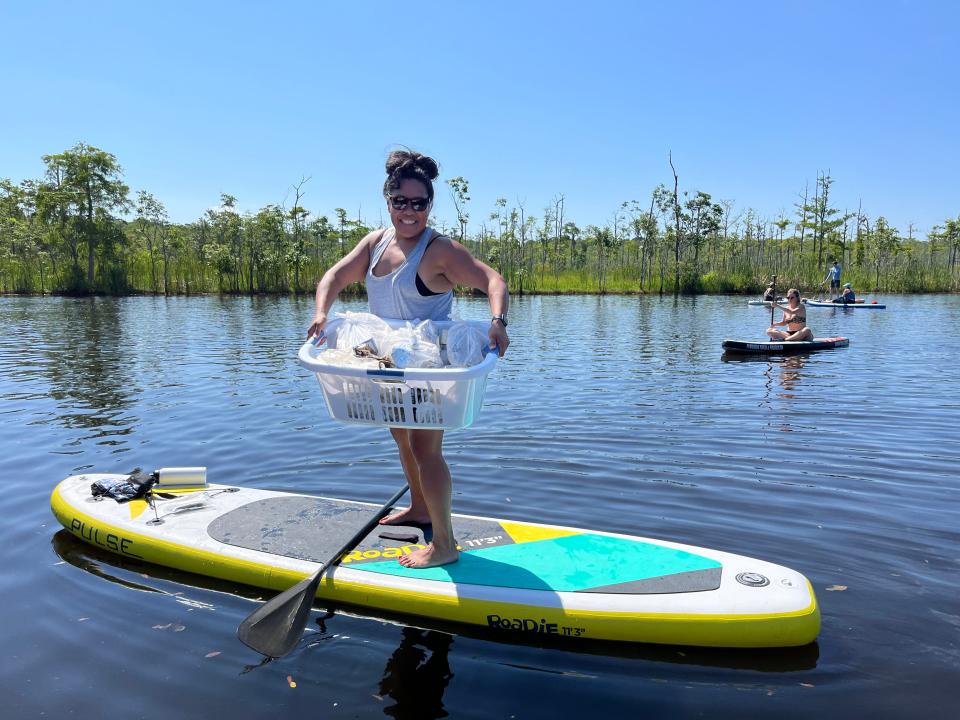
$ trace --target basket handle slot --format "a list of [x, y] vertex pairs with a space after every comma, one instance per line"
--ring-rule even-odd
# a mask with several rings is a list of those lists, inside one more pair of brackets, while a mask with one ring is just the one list
[[371, 382], [384, 385], [400, 385], [405, 384], [405, 372], [401, 369], [367, 369], [367, 375]]
[[380, 378], [398, 380], [403, 381], [405, 374], [403, 369], [367, 369], [367, 376], [373, 379]]

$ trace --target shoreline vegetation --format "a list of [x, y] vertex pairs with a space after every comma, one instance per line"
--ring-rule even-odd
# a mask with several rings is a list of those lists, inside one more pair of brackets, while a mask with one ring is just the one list
[[[960, 217], [947, 219], [919, 239], [910, 225], [905, 235], [879, 215], [832, 205], [833, 177], [821, 173], [799, 193], [791, 216], [764, 217], [752, 209], [737, 209], [733, 200], [715, 201], [708, 192], [683, 188], [670, 157], [671, 182], [654, 187], [647, 199], [621, 201], [605, 224], [580, 226], [564, 213], [565, 196], [557, 194], [548, 207], [534, 210], [500, 197], [479, 221], [472, 220], [468, 180], [459, 176], [445, 181], [458, 217], [452, 225], [436, 220], [433, 227], [459, 241], [505, 277], [512, 294], [760, 294], [773, 274], [779, 288], [796, 287], [809, 296], [826, 290], [822, 280], [833, 260], [841, 262], [843, 278], [859, 292], [960, 292]], [[315, 213], [301, 205], [309, 179], [294, 184], [291, 206], [268, 205], [255, 213], [238, 213], [234, 196], [222, 194], [218, 205], [192, 223], [170, 223], [164, 204], [144, 189], [132, 194], [115, 155], [82, 142], [61, 153], [43, 156], [45, 176], [16, 183], [0, 178], [0, 295], [243, 295], [311, 293], [325, 270], [347, 253], [373, 228], [337, 207], [330, 216]], [[363, 287], [349, 287], [345, 295], [364, 297]]]

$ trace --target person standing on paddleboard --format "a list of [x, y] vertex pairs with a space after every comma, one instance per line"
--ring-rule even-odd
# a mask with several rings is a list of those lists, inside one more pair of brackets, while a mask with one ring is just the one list
[[[787, 307], [774, 302], [774, 307], [781, 309], [784, 313], [782, 321], [775, 322], [766, 331], [771, 340], [796, 341], [813, 340], [813, 333], [806, 325], [806, 308], [801, 305], [799, 291], [791, 287], [787, 293]], [[775, 326], [786, 326], [784, 330], [779, 329]]]
[[[310, 338], [324, 330], [331, 306], [341, 291], [352, 283], [365, 281], [370, 312], [383, 318], [407, 320], [446, 320], [449, 316], [454, 286], [464, 286], [487, 293], [492, 318], [488, 334], [491, 348], [497, 348], [501, 358], [509, 346], [506, 314], [509, 300], [506, 282], [498, 272], [473, 257], [463, 245], [433, 230], [427, 224], [434, 196], [433, 180], [440, 174], [434, 159], [408, 150], [391, 151], [386, 162], [387, 177], [382, 190], [393, 227], [371, 232], [362, 239], [354, 249], [325, 273], [316, 290], [316, 312], [307, 333]], [[390, 428], [411, 492], [411, 507], [381, 519], [381, 524], [424, 526], [431, 523], [433, 537], [426, 547], [398, 559], [406, 567], [424, 568], [456, 562], [459, 555], [453, 535], [451, 516], [452, 478], [442, 453], [443, 430]]]
[[826, 283], [829, 279], [830, 285], [830, 297], [835, 297], [840, 290], [841, 268], [838, 261], [834, 260], [832, 266], [829, 270], [823, 282]]

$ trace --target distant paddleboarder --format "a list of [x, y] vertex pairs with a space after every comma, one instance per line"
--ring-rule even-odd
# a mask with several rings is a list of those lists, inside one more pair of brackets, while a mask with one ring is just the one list
[[832, 266], [829, 270], [823, 282], [830, 281], [830, 297], [836, 297], [840, 289], [841, 267], [838, 261], [834, 259]]
[[855, 293], [850, 282], [843, 284], [843, 291], [831, 301], [834, 303], [845, 304], [855, 303], [856, 299]]

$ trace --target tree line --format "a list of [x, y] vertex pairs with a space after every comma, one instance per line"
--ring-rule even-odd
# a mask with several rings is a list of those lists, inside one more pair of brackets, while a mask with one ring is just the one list
[[[565, 213], [565, 197], [560, 193], [539, 213], [501, 197], [479, 221], [472, 221], [468, 179], [459, 176], [446, 181], [457, 217], [452, 224], [433, 218], [435, 226], [502, 273], [514, 293], [756, 293], [774, 273], [781, 283], [813, 292], [821, 287], [827, 267], [836, 259], [859, 290], [939, 293], [960, 290], [960, 217], [945, 220], [920, 239], [910, 225], [903, 234], [882, 216], [837, 207], [832, 197], [834, 178], [823, 172], [797, 196], [792, 214], [766, 217], [752, 209], [737, 210], [734, 201], [718, 200], [703, 190], [683, 189], [670, 156], [671, 182], [654, 187], [647, 199], [619, 202], [605, 224], [581, 226]], [[302, 205], [308, 178], [294, 185], [292, 206], [269, 205], [254, 213], [239, 213], [234, 195], [222, 194], [217, 205], [189, 224], [172, 223], [162, 202], [145, 189], [132, 194], [115, 155], [82, 142], [62, 153], [43, 156], [44, 177], [19, 182], [0, 178], [0, 291], [6, 293], [113, 294], [272, 293], [311, 292], [324, 271], [353, 248], [373, 228], [337, 207], [330, 216], [312, 212]]]

